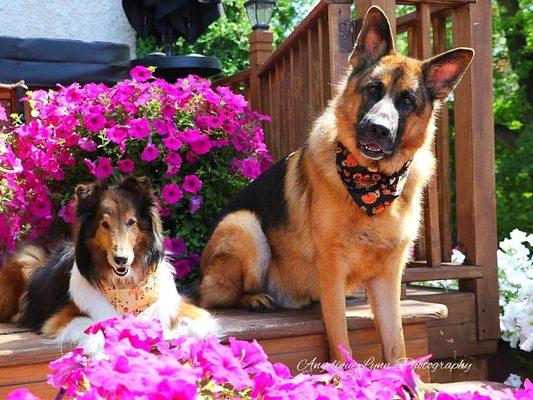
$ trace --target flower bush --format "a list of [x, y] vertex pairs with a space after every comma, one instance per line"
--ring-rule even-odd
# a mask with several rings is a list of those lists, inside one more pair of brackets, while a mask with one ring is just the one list
[[499, 279], [500, 291], [500, 304], [501, 310], [500, 325], [503, 339], [510, 342], [510, 346], [528, 352], [533, 351], [533, 259], [531, 253], [531, 247], [533, 247], [533, 234], [527, 234], [516, 229], [510, 233], [510, 237], [503, 240], [500, 244], [498, 252]]
[[107, 180], [118, 174], [131, 174], [150, 177], [160, 201], [160, 209], [170, 251], [174, 251], [175, 265], [179, 277], [188, 276], [195, 265], [211, 224], [221, 208], [232, 195], [269, 165], [271, 159], [263, 142], [263, 133], [260, 122], [268, 118], [251, 111], [243, 96], [234, 94], [226, 87], [212, 88], [208, 81], [191, 75], [172, 84], [152, 77], [152, 71], [143, 67], [134, 67], [131, 79], [109, 87], [102, 84], [72, 85], [55, 90], [30, 92], [27, 100], [31, 106], [32, 121], [5, 130], [0, 140], [1, 195], [0, 222], [0, 255], [12, 249], [18, 239], [41, 237], [49, 233], [52, 222], [58, 216], [67, 223], [73, 223], [72, 190], [78, 184], [96, 179]]
[[[414, 363], [407, 363], [400, 366], [372, 370], [356, 362], [346, 353], [346, 365], [326, 364], [324, 373], [319, 375], [298, 374], [294, 376], [286, 365], [270, 363], [264, 351], [256, 341], [248, 342], [231, 338], [226, 346], [213, 337], [204, 339], [181, 337], [169, 342], [164, 341], [160, 324], [156, 322], [143, 322], [131, 316], [122, 319], [112, 319], [94, 325], [86, 331], [91, 334], [102, 332], [105, 338], [104, 354], [98, 358], [87, 358], [81, 349], [76, 349], [50, 364], [51, 372], [48, 383], [60, 391], [58, 398], [65, 398], [93, 400], [104, 399], [271, 399], [418, 399], [433, 400], [474, 399], [479, 400], [502, 399], [530, 399], [533, 395], [533, 384], [526, 380], [525, 389], [496, 391], [489, 389], [489, 394], [469, 393], [455, 394], [437, 393], [417, 386], [418, 381]], [[7, 400], [36, 400], [34, 396], [24, 388], [11, 393]]]

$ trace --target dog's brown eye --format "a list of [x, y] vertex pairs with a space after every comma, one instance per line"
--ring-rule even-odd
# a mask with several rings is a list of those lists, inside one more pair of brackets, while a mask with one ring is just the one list
[[368, 92], [372, 94], [376, 94], [378, 93], [378, 89], [377, 86], [373, 85], [374, 86], [369, 86], [367, 90], [368, 90]]
[[102, 222], [102, 224], [101, 224], [105, 229], [109, 230], [110, 228], [109, 224], [106, 222]]
[[127, 226], [129, 227], [133, 226], [136, 222], [134, 219], [131, 219], [127, 221]]

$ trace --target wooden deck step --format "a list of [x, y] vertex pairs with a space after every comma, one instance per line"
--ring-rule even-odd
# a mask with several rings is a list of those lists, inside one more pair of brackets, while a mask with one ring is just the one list
[[[318, 304], [301, 310], [284, 310], [263, 314], [234, 309], [212, 311], [219, 320], [222, 336], [227, 337], [232, 336], [246, 340], [256, 339], [261, 343], [272, 362], [284, 362], [295, 372], [306, 366], [310, 368], [328, 360], [327, 342]], [[62, 348], [26, 330], [7, 324], [0, 324], [0, 398], [4, 398], [9, 392], [17, 387], [25, 386], [30, 387], [44, 399], [51, 397], [51, 392], [45, 383], [48, 363], [71, 349], [67, 347]], [[448, 309], [445, 305], [412, 300], [402, 300], [402, 316], [407, 349], [409, 357], [418, 357], [428, 353], [427, 323], [446, 318]], [[381, 346], [378, 334], [374, 327], [369, 305], [362, 300], [350, 300], [348, 304], [347, 314], [350, 339], [354, 358], [362, 363], [374, 356], [374, 362], [381, 362]]]

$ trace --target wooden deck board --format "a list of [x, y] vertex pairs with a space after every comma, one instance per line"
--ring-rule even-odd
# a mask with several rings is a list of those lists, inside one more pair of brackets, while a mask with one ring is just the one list
[[[249, 312], [244, 310], [213, 310], [220, 323], [222, 337], [234, 336], [240, 339], [256, 339], [261, 340], [324, 334], [325, 330], [318, 304], [308, 308], [300, 310], [281, 310], [266, 314]], [[55, 344], [34, 334], [26, 329], [18, 328], [9, 324], [0, 324], [0, 366], [13, 366], [43, 363], [54, 359], [71, 349], [65, 346], [61, 348]], [[416, 324], [445, 318], [448, 310], [442, 305], [410, 300], [403, 300], [402, 305], [402, 315], [404, 324]], [[355, 330], [373, 328], [372, 315], [368, 304], [360, 300], [355, 300], [348, 303], [347, 315], [349, 330]]]

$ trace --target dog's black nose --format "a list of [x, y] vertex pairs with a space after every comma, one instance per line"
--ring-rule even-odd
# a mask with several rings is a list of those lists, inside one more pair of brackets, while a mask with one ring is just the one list
[[127, 257], [114, 256], [114, 260], [117, 265], [122, 265], [126, 264], [128, 260]]
[[368, 130], [373, 137], [377, 138], [385, 138], [389, 136], [390, 136], [390, 129], [378, 124], [373, 124], [369, 126]]

